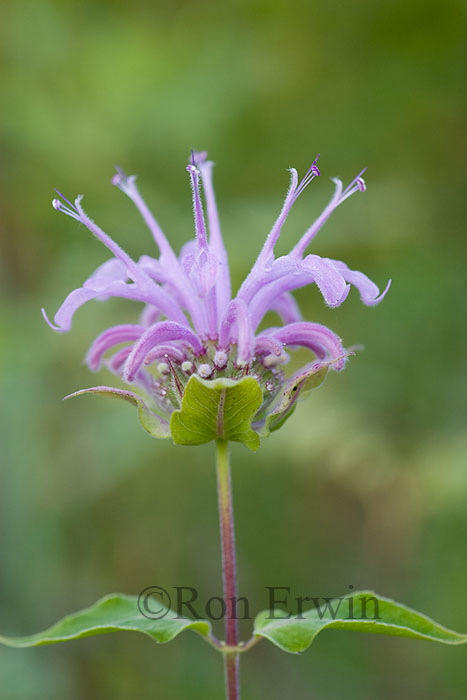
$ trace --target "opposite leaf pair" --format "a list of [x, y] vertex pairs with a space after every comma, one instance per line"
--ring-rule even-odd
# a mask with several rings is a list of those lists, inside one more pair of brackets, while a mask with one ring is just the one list
[[[286, 652], [299, 653], [307, 649], [323, 629], [338, 629], [413, 638], [439, 642], [450, 645], [459, 645], [467, 642], [467, 635], [459, 634], [440, 625], [428, 617], [394, 601], [369, 591], [361, 591], [326, 603], [322, 608], [312, 608], [299, 617], [284, 618], [284, 611], [264, 611], [255, 618], [252, 641], [238, 645], [238, 653], [251, 648], [253, 642], [265, 638]], [[169, 642], [186, 629], [194, 630], [221, 651], [226, 651], [225, 646], [213, 637], [210, 623], [206, 620], [193, 620], [181, 617], [158, 601], [158, 614], [161, 619], [148, 619], [139, 611], [139, 597], [119, 594], [111, 594], [103, 598], [90, 607], [66, 617], [43, 632], [25, 637], [0, 637], [0, 643], [13, 647], [23, 648], [68, 641], [84, 637], [119, 631], [133, 631], [143, 633], [159, 643]], [[351, 616], [349, 616], [349, 601], [351, 601]], [[370, 615], [367, 608], [373, 606]]]

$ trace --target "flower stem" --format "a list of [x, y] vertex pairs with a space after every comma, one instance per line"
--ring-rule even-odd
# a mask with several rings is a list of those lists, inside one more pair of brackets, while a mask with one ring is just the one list
[[[227, 647], [236, 647], [238, 643], [238, 623], [236, 615], [236, 600], [237, 592], [236, 569], [235, 542], [230, 468], [228, 452], [228, 443], [223, 440], [217, 440], [217, 479], [221, 541], [224, 599], [226, 608], [225, 617], [225, 632], [226, 636], [225, 643]], [[224, 660], [226, 691], [227, 700], [240, 700], [239, 675], [239, 654], [235, 651], [224, 653]]]

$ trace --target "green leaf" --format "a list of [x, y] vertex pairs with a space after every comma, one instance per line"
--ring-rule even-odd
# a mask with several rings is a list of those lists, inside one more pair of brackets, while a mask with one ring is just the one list
[[255, 451], [259, 446], [259, 436], [251, 429], [251, 421], [262, 402], [262, 393], [258, 383], [253, 377], [245, 377], [239, 381], [226, 378], [211, 380], [204, 380], [193, 374], [185, 388], [181, 410], [175, 410], [171, 417], [170, 429], [175, 444], [188, 445], [199, 445], [218, 439], [240, 442]]
[[[208, 638], [210, 632], [210, 623], [205, 620], [191, 620], [187, 618], [177, 618], [176, 613], [168, 608], [158, 601], [157, 606], [158, 619], [149, 619], [140, 612], [138, 605], [140, 599], [136, 596], [117, 594], [111, 594], [103, 598], [90, 607], [67, 616], [43, 632], [23, 637], [8, 637], [0, 636], [0, 643], [12, 647], [23, 648], [68, 641], [80, 638], [118, 631], [132, 631], [139, 632], [148, 636], [158, 643], [166, 643], [173, 639], [185, 629], [191, 629]], [[166, 615], [161, 617], [165, 609]]]
[[153, 437], [164, 439], [170, 437], [169, 425], [167, 421], [154, 413], [150, 410], [142, 398], [133, 392], [105, 386], [99, 386], [77, 391], [65, 397], [67, 399], [86, 394], [95, 394], [123, 400], [128, 402], [137, 407], [139, 420], [144, 429]]
[[261, 612], [255, 619], [255, 635], [266, 638], [282, 650], [291, 653], [300, 653], [307, 649], [319, 633], [324, 629], [339, 629], [429, 640], [454, 645], [467, 643], [467, 634], [460, 634], [437, 623], [428, 617], [395, 601], [378, 595], [370, 591], [359, 591], [341, 598], [329, 599], [319, 598], [314, 600], [316, 607], [303, 612], [302, 616], [296, 615], [285, 620], [287, 613], [281, 610]]
[[289, 380], [282, 391], [274, 408], [266, 417], [262, 423], [254, 424], [261, 437], [268, 437], [272, 431], [279, 429], [283, 424], [292, 414], [295, 409], [297, 400], [304, 398], [315, 388], [321, 385], [325, 379], [331, 362], [318, 362], [304, 367]]

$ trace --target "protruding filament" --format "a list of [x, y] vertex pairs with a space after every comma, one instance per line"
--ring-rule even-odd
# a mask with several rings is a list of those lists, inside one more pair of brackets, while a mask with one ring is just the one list
[[52, 205], [54, 209], [63, 213], [77, 220], [80, 220], [80, 216], [78, 211], [75, 205], [70, 202], [57, 188], [56, 190], [57, 194], [66, 202], [66, 206], [59, 198], [54, 198], [52, 201]]

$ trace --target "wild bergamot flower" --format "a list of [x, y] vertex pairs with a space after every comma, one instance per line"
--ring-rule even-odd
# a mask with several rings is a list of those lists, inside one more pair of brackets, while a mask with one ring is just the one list
[[[193, 153], [188, 169], [193, 198], [195, 237], [184, 245], [178, 257], [139, 193], [134, 177], [118, 169], [111, 182], [133, 201], [151, 232], [159, 251], [159, 258], [144, 255], [136, 262], [85, 213], [79, 195], [73, 203], [61, 195], [53, 201], [53, 207], [85, 225], [109, 250], [113, 256], [101, 266], [80, 287], [69, 294], [51, 322], [43, 310], [46, 321], [57, 332], [69, 331], [75, 311], [87, 301], [121, 296], [144, 304], [138, 323], [127, 323], [108, 328], [95, 339], [87, 355], [87, 364], [94, 373], [104, 364], [118, 377], [136, 388], [137, 392], [101, 386], [75, 393], [90, 392], [108, 394], [129, 400], [139, 407], [139, 414], [145, 428], [156, 437], [172, 437], [181, 444], [197, 444], [217, 438], [239, 440], [255, 448], [259, 437], [280, 426], [293, 410], [298, 396], [322, 381], [328, 369], [343, 370], [348, 355], [339, 337], [324, 325], [303, 320], [291, 291], [315, 282], [329, 307], [338, 307], [346, 298], [352, 284], [357, 288], [364, 305], [373, 306], [386, 295], [390, 281], [383, 292], [361, 272], [351, 270], [343, 262], [306, 253], [308, 246], [335, 209], [354, 193], [366, 191], [361, 172], [344, 190], [341, 180], [334, 178], [335, 191], [328, 205], [287, 255], [275, 257], [274, 248], [290, 209], [303, 191], [320, 173], [315, 160], [300, 183], [296, 169], [291, 169], [291, 182], [283, 207], [246, 279], [232, 299], [228, 259], [221, 232], [212, 182], [212, 164], [205, 153]], [[318, 358], [286, 381], [283, 369], [289, 360], [288, 351], [298, 347], [306, 347]], [[258, 331], [260, 323], [268, 311], [275, 311], [283, 324]], [[201, 198], [201, 185], [204, 193], [207, 226]]]

